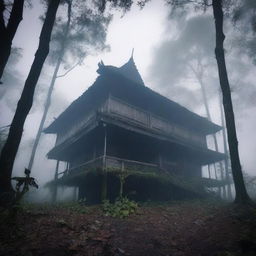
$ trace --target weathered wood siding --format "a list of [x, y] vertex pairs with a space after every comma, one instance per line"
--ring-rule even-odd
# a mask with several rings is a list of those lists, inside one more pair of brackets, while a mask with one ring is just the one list
[[101, 108], [101, 112], [110, 114], [111, 115], [115, 115], [122, 119], [126, 119], [137, 124], [164, 134], [188, 141], [206, 147], [206, 138], [202, 135], [172, 123], [160, 117], [131, 105], [111, 96], [109, 98]]
[[84, 114], [81, 119], [77, 122], [72, 124], [68, 124], [68, 128], [63, 129], [63, 131], [57, 135], [56, 146], [75, 135], [78, 131], [79, 132], [87, 126], [93, 118], [96, 118], [97, 112], [99, 112], [113, 116], [117, 117], [139, 126], [144, 127], [175, 138], [180, 139], [184, 141], [188, 141], [206, 148], [206, 140], [205, 136], [189, 130], [185, 128], [172, 123], [164, 119], [149, 112], [143, 110], [136, 107], [111, 96], [99, 107], [99, 108]]
[[69, 138], [70, 138], [74, 135], [79, 131], [86, 127], [89, 122], [94, 118], [95, 118], [96, 111], [92, 111], [88, 113], [86, 113], [84, 114], [81, 119], [77, 122], [72, 124], [68, 124], [67, 128], [63, 129], [61, 132], [57, 134], [56, 145], [56, 146], [60, 144]]

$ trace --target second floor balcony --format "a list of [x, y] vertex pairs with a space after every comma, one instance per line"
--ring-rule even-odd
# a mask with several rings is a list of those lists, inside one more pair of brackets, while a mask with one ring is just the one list
[[184, 127], [182, 127], [176, 124], [164, 119], [161, 117], [149, 112], [127, 103], [119, 99], [112, 96], [109, 96], [105, 102], [99, 107], [89, 112], [85, 113], [79, 121], [73, 124], [70, 124], [68, 128], [63, 129], [63, 131], [57, 135], [56, 146], [59, 145], [76, 134], [80, 132], [87, 127], [93, 122], [97, 120], [98, 117], [103, 116], [107, 116], [116, 120], [124, 121], [128, 125], [132, 126], [147, 130], [147, 131], [163, 135], [164, 136], [175, 139], [176, 141], [187, 142], [207, 149], [206, 140], [206, 136], [203, 135]]

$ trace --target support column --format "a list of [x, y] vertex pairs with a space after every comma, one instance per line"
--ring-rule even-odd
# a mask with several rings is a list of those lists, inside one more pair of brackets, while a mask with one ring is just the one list
[[162, 162], [162, 157], [161, 153], [159, 153], [158, 158], [159, 169], [162, 169], [162, 165], [163, 167]]
[[106, 162], [107, 146], [107, 126], [104, 122], [103, 126], [104, 128], [104, 140], [103, 157], [103, 161], [102, 172], [103, 176], [102, 179], [101, 196], [101, 201], [106, 200], [107, 196], [107, 175]]
[[73, 201], [77, 201], [77, 188], [75, 185], [73, 193]]
[[208, 164], [208, 175], [209, 179], [211, 179], [211, 175], [210, 164]]
[[122, 161], [121, 164], [121, 173], [117, 176], [119, 176], [120, 185], [119, 194], [119, 198], [122, 198], [123, 196], [123, 188], [126, 177], [125, 173], [124, 172], [125, 170], [124, 165], [124, 161]]
[[96, 145], [94, 145], [93, 148], [93, 154], [92, 159], [95, 159], [96, 157]]
[[55, 171], [54, 179], [54, 183], [52, 193], [52, 202], [54, 203], [56, 202], [57, 194], [57, 184], [58, 176], [59, 164], [59, 160], [57, 160]]

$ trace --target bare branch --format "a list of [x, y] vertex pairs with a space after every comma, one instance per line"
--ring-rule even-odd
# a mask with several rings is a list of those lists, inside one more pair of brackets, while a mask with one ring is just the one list
[[70, 72], [76, 67], [79, 65], [81, 65], [82, 61], [80, 59], [79, 62], [78, 62], [63, 74], [61, 75], [56, 76], [56, 78], [64, 77], [65, 76]]

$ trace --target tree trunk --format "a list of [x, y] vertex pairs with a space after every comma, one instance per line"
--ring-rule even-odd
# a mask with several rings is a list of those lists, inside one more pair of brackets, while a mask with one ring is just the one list
[[71, 15], [71, 1], [68, 1], [68, 18], [66, 26], [64, 33], [64, 38], [61, 45], [60, 54], [57, 61], [53, 75], [50, 86], [48, 90], [45, 106], [43, 114], [37, 133], [33, 146], [29, 163], [28, 168], [30, 171], [32, 168], [36, 152], [39, 142], [42, 132], [46, 118], [51, 102], [51, 97], [54, 87], [57, 76], [62, 60], [65, 50], [67, 38], [69, 31], [70, 27]]
[[27, 116], [32, 106], [34, 93], [35, 88], [43, 66], [45, 60], [48, 54], [49, 50], [49, 44], [52, 30], [60, 0], [52, 0], [49, 5], [44, 23], [41, 31], [38, 49], [35, 55], [35, 57], [26, 81], [19, 101], [17, 107], [14, 117], [11, 124], [10, 129], [7, 140], [3, 148], [0, 158], [0, 194], [6, 193], [12, 193], [13, 191], [11, 184], [11, 180], [12, 170], [17, 151], [21, 140], [24, 124]]
[[[226, 129], [225, 122], [224, 118], [223, 107], [221, 103], [221, 96], [219, 93], [219, 101], [221, 116], [221, 122], [223, 129], [223, 138], [224, 152], [226, 156], [229, 156], [228, 148], [227, 146]], [[228, 184], [227, 185], [227, 198], [228, 200], [232, 200], [231, 186], [231, 182], [229, 174], [229, 169], [228, 158], [225, 158], [224, 162], [225, 166], [226, 173], [226, 179]]]
[[224, 50], [223, 45], [225, 38], [223, 31], [223, 19], [222, 0], [212, 0], [213, 8], [213, 13], [215, 21], [216, 37], [216, 44], [215, 53], [217, 62], [220, 84], [223, 96], [223, 103], [226, 122], [228, 139], [230, 154], [232, 171], [236, 193], [235, 202], [240, 204], [247, 203], [251, 202], [246, 190], [243, 178], [240, 161], [238, 149], [238, 143], [236, 131], [235, 121], [232, 102], [229, 82], [226, 68]]
[[1, 37], [0, 44], [0, 79], [2, 78], [3, 72], [6, 65], [11, 52], [12, 41], [16, 33], [18, 27], [22, 19], [24, 3], [24, 0], [14, 0], [12, 8], [10, 15], [10, 17], [6, 26], [5, 27], [3, 16], [3, 12], [5, 7], [4, 5], [4, 1], [2, 0], [0, 2], [0, 13], [1, 17], [0, 22], [1, 29], [0, 30], [0, 39]]

